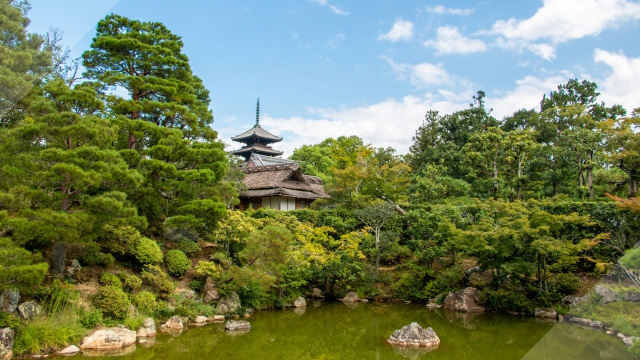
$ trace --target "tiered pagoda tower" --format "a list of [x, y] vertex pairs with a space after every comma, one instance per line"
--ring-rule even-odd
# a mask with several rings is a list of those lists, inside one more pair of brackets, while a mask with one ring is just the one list
[[270, 156], [278, 156], [283, 154], [283, 152], [274, 149], [268, 145], [282, 141], [282, 138], [270, 133], [261, 127], [259, 123], [260, 117], [260, 104], [258, 98], [256, 112], [256, 123], [252, 128], [243, 133], [232, 138], [233, 141], [244, 143], [246, 144], [240, 149], [232, 151], [232, 154], [244, 157], [246, 162], [250, 160], [252, 154], [256, 154]]
[[275, 157], [284, 154], [268, 145], [282, 141], [282, 138], [268, 132], [259, 125], [260, 115], [260, 106], [258, 98], [256, 113], [256, 122], [253, 128], [231, 139], [246, 144], [241, 149], [232, 151], [232, 154], [244, 157], [246, 163], [242, 165], [241, 171], [246, 175], [243, 182], [247, 189], [239, 193], [240, 204], [236, 207], [244, 211], [250, 207], [254, 209], [267, 208], [282, 210], [292, 210], [305, 208], [318, 198], [329, 198], [324, 191], [323, 183], [321, 178], [313, 176], [304, 175], [298, 163], [292, 160]]

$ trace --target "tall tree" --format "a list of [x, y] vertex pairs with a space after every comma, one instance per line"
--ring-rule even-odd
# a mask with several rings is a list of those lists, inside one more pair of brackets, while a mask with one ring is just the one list
[[27, 33], [26, 29], [30, 22], [26, 15], [30, 7], [26, 1], [6, 0], [0, 0], [0, 13], [2, 17], [0, 24], [0, 85], [0, 127], [12, 126], [20, 117], [20, 113], [15, 113], [16, 105], [27, 93], [32, 87], [38, 83], [49, 70], [51, 65], [50, 53], [43, 45], [43, 38], [37, 34]]

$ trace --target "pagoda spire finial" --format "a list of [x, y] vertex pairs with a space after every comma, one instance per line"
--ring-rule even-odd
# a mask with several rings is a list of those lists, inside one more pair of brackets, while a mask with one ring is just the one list
[[260, 110], [260, 106], [259, 97], [257, 101], [256, 116], [256, 125], [259, 125]]

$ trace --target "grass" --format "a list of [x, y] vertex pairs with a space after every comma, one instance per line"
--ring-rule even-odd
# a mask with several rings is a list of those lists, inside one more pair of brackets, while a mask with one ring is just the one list
[[593, 320], [601, 321], [605, 324], [612, 327], [616, 330], [623, 333], [628, 336], [640, 336], [640, 303], [634, 302], [614, 302], [603, 305], [591, 300], [575, 311], [575, 316], [586, 318]]
[[33, 321], [24, 323], [17, 329], [16, 336], [13, 347], [14, 354], [18, 356], [25, 354], [29, 354], [46, 353], [60, 349], [71, 343], [78, 342], [87, 330], [79, 324], [76, 313], [72, 311], [57, 312], [53, 317], [37, 319]]

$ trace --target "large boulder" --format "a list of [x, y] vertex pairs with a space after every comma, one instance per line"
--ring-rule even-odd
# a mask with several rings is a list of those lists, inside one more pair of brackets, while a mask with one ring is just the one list
[[478, 305], [479, 299], [479, 290], [473, 287], [469, 287], [454, 293], [451, 292], [450, 291], [445, 300], [444, 307], [446, 309], [469, 312], [483, 312], [484, 308]]
[[562, 303], [565, 305], [569, 305], [570, 308], [574, 308], [580, 304], [588, 300], [588, 295], [582, 296], [583, 297], [570, 295], [568, 296], [567, 296], [562, 299]]
[[232, 292], [231, 294], [221, 299], [218, 303], [216, 308], [218, 313], [223, 314], [234, 313], [241, 308], [241, 303], [238, 295], [236, 292]]
[[140, 337], [155, 337], [157, 333], [155, 323], [153, 319], [151, 318], [147, 318], [143, 321], [143, 325], [137, 330], [137, 336]]
[[535, 308], [534, 312], [534, 316], [536, 317], [543, 318], [557, 318], [558, 315], [556, 310], [554, 309]]
[[356, 302], [359, 300], [358, 295], [354, 292], [349, 292], [342, 300], [342, 301], [349, 302]]
[[250, 330], [251, 326], [249, 322], [247, 321], [242, 320], [238, 321], [234, 320], [229, 320], [225, 325], [225, 330], [233, 331], [237, 331]]
[[301, 297], [297, 297], [293, 302], [293, 306], [297, 308], [306, 307], [307, 303], [305, 298], [300, 296]]
[[394, 346], [413, 347], [422, 347], [434, 349], [438, 347], [440, 343], [440, 339], [431, 327], [423, 329], [418, 323], [414, 322], [409, 325], [395, 331], [390, 337], [387, 342]]
[[41, 307], [37, 302], [33, 301], [29, 301], [23, 303], [18, 306], [18, 312], [20, 316], [24, 319], [31, 319], [35, 317], [40, 314], [41, 310]]
[[108, 351], [120, 349], [135, 345], [136, 341], [136, 332], [125, 328], [117, 327], [112, 328], [96, 330], [82, 339], [80, 346], [81, 349]]
[[215, 283], [211, 277], [207, 277], [204, 288], [204, 297], [203, 301], [207, 304], [213, 301], [219, 300], [220, 299], [220, 295], [218, 291]]
[[10, 328], [4, 328], [0, 330], [0, 360], [7, 360], [11, 359], [13, 354], [12, 349], [15, 332]]
[[12, 313], [17, 309], [20, 298], [19, 290], [15, 289], [5, 289], [0, 296], [0, 310], [5, 312]]
[[613, 302], [619, 301], [618, 296], [618, 294], [613, 290], [603, 285], [596, 285], [596, 294], [600, 295], [602, 298], [602, 303], [605, 304]]

